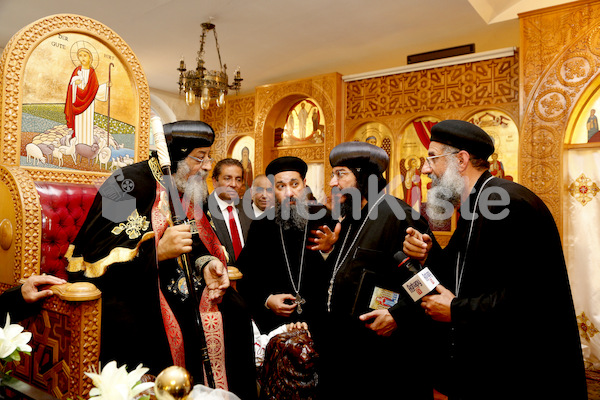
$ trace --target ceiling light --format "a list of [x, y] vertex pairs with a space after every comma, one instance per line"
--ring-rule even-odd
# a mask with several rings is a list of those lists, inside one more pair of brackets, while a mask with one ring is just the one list
[[[212, 99], [216, 99], [216, 104], [219, 108], [225, 104], [225, 96], [229, 90], [235, 90], [237, 94], [241, 87], [242, 80], [239, 66], [234, 73], [233, 83], [229, 86], [227, 71], [227, 64], [223, 65], [221, 61], [220, 50], [215, 25], [211, 22], [206, 22], [201, 24], [202, 28], [202, 32], [200, 40], [200, 49], [198, 52], [196, 69], [187, 71], [183, 57], [180, 61], [179, 68], [177, 69], [180, 73], [179, 78], [179, 94], [183, 91], [188, 105], [195, 103], [196, 97], [200, 98], [200, 106], [204, 111], [208, 108]], [[205, 68], [204, 51], [206, 36], [209, 31], [213, 31], [220, 66], [219, 70], [209, 70]]]

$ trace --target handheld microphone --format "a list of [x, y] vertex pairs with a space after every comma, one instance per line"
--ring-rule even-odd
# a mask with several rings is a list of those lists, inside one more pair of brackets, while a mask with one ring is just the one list
[[415, 302], [419, 300], [426, 295], [434, 291], [436, 286], [439, 285], [439, 281], [427, 267], [423, 268], [417, 261], [407, 256], [401, 251], [394, 254], [394, 260], [398, 262], [398, 267], [404, 266], [407, 270], [413, 274], [413, 277], [411, 278], [402, 285], [406, 291]]

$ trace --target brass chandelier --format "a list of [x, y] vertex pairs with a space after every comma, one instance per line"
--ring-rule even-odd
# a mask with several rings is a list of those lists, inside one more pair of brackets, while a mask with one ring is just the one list
[[[227, 65], [222, 65], [216, 30], [214, 24], [210, 22], [201, 23], [202, 31], [200, 42], [200, 49], [198, 52], [196, 69], [187, 71], [183, 57], [177, 70], [180, 72], [179, 77], [179, 93], [184, 92], [188, 106], [194, 103], [198, 96], [200, 99], [200, 105], [203, 110], [208, 109], [211, 100], [215, 99], [218, 107], [224, 106], [226, 96], [229, 90], [235, 90], [237, 94], [241, 87], [242, 80], [239, 66], [234, 73], [233, 83], [229, 86], [227, 71]], [[220, 70], [209, 70], [205, 68], [204, 51], [206, 36], [209, 31], [213, 31], [220, 66]]]

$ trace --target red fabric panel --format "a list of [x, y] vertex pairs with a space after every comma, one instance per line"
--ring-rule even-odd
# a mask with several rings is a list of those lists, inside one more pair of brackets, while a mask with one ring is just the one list
[[69, 245], [75, 238], [81, 227], [94, 200], [97, 190], [96, 186], [90, 185], [72, 184], [41, 182], [35, 183], [39, 195], [42, 212], [41, 264], [41, 272], [61, 277], [66, 279], [66, 271], [67, 261], [64, 257]]
[[413, 125], [420, 140], [424, 147], [427, 149], [429, 148], [431, 134], [430, 134], [432, 126], [436, 124], [436, 122], [430, 121], [413, 121]]

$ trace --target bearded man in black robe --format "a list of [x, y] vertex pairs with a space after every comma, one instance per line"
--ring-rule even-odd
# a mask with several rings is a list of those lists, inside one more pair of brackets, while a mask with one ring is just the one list
[[426, 362], [428, 325], [420, 309], [400, 286], [411, 277], [407, 269], [399, 266], [394, 256], [401, 251], [406, 229], [411, 226], [424, 231], [428, 230], [428, 223], [404, 201], [382, 192], [387, 184], [382, 174], [388, 167], [389, 159], [385, 151], [377, 146], [361, 142], [347, 142], [334, 147], [329, 158], [333, 169], [330, 183], [335, 215], [337, 204], [341, 203], [342, 229], [334, 249], [328, 260], [333, 266], [328, 280], [327, 316], [324, 329], [326, 341], [320, 348], [321, 363], [320, 382], [323, 398], [383, 398], [391, 395], [395, 398], [409, 400], [432, 399], [434, 386], [422, 372]]
[[266, 174], [272, 181], [275, 197], [275, 207], [266, 211], [267, 217], [252, 222], [248, 235], [248, 239], [238, 259], [238, 266], [244, 277], [238, 284], [239, 291], [249, 304], [255, 321], [262, 332], [268, 332], [284, 324], [300, 320], [307, 322], [316, 341], [318, 336], [318, 321], [324, 313], [327, 268], [323, 252], [330, 251], [335, 233], [335, 228], [324, 207], [316, 213], [309, 209], [307, 197], [308, 191], [305, 180], [307, 165], [304, 161], [296, 157], [281, 157], [272, 161], [266, 168]]
[[447, 354], [422, 373], [439, 373], [446, 379], [445, 387], [439, 388], [453, 399], [540, 399], [544, 398], [587, 399], [585, 373], [576, 320], [560, 237], [552, 215], [541, 199], [528, 189], [514, 182], [493, 177], [489, 172], [487, 158], [495, 151], [493, 141], [487, 133], [477, 126], [464, 121], [447, 120], [432, 126], [428, 158], [422, 172], [432, 177], [432, 188], [428, 193], [427, 210], [433, 223], [444, 220], [460, 205], [460, 215], [456, 229], [447, 247], [441, 252], [429, 252], [432, 237], [419, 229], [408, 231], [404, 245], [405, 253], [434, 268], [443, 286], [438, 287], [439, 294], [425, 296], [421, 305], [429, 317], [446, 325], [445, 334], [438, 342], [447, 344]]
[[[176, 258], [189, 253], [196, 292], [203, 297], [198, 300], [205, 325], [204, 334], [218, 354], [210, 353], [215, 382], [218, 388], [226, 389], [245, 399], [257, 398], [251, 320], [241, 298], [229, 285], [223, 249], [202, 210], [207, 195], [206, 176], [211, 167], [210, 148], [214, 140], [214, 132], [210, 126], [200, 121], [178, 121], [164, 126], [172, 168], [172, 179], [182, 199], [169, 197], [167, 178], [162, 173], [156, 157], [118, 170], [102, 185], [82, 227], [67, 253], [70, 281], [92, 281], [102, 292], [101, 361], [103, 365], [112, 360], [132, 368], [142, 362], [154, 376], [169, 365], [185, 366], [197, 384], [205, 381], [195, 326], [195, 302], [190, 297], [182, 267]], [[196, 222], [197, 232], [193, 234], [189, 225], [172, 225], [170, 201], [181, 201], [188, 218]]]

